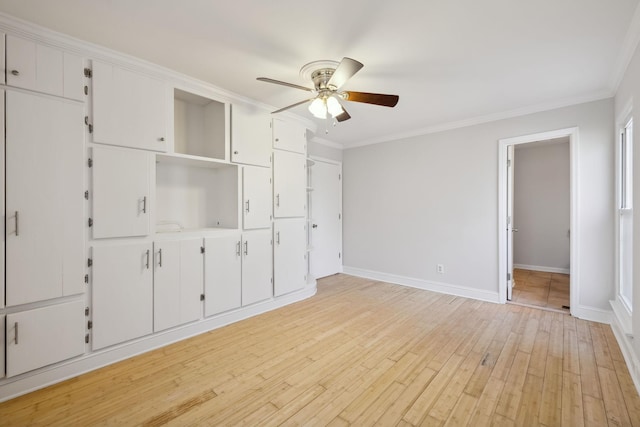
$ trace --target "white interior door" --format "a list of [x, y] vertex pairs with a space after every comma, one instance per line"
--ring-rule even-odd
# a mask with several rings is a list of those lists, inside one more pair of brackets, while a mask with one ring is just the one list
[[510, 144], [507, 148], [507, 300], [511, 300], [514, 282], [513, 277], [513, 232], [518, 230], [513, 228], [514, 196], [514, 146]]
[[310, 244], [312, 249], [310, 253], [310, 274], [317, 279], [340, 272], [342, 261], [341, 256], [342, 248], [341, 237], [342, 233], [341, 214], [341, 165], [320, 161], [316, 161], [311, 168], [311, 185], [313, 189], [311, 196], [311, 223]]

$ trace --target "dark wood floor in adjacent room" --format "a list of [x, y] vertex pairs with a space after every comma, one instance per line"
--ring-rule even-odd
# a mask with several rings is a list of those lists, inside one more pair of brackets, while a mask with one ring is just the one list
[[311, 299], [207, 333], [0, 404], [0, 425], [177, 425], [383, 425], [522, 425], [569, 426], [640, 425], [640, 401], [610, 326], [581, 320], [563, 314], [514, 305], [499, 305], [341, 275], [319, 280], [318, 294]]

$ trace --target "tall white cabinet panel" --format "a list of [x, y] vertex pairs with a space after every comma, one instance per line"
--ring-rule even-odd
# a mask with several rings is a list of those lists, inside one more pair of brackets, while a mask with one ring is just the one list
[[116, 245], [93, 247], [93, 279], [92, 296], [93, 318], [93, 350], [99, 349], [149, 334], [153, 331], [153, 320], [152, 249], [151, 243], [125, 243]]
[[143, 151], [101, 147], [94, 147], [92, 152], [93, 198], [93, 238], [101, 238], [135, 236], [143, 236], [149, 234], [150, 230], [150, 163], [152, 159], [151, 154]]
[[0, 315], [0, 378], [3, 378], [5, 375], [5, 332], [6, 331], [5, 324], [5, 314]]
[[242, 259], [241, 248], [242, 242], [240, 233], [234, 233], [224, 236], [205, 238], [205, 315], [209, 316], [240, 307], [242, 303], [241, 278], [241, 265]]
[[6, 91], [6, 304], [11, 306], [84, 292], [84, 225], [86, 220], [83, 216], [84, 169], [82, 104], [37, 94]]
[[80, 300], [6, 315], [7, 345], [6, 351], [7, 377], [11, 377], [37, 368], [61, 361], [84, 353], [85, 343], [85, 328], [84, 301]]
[[196, 239], [154, 242], [154, 331], [159, 331], [200, 319], [202, 311], [200, 297], [203, 291], [203, 256], [201, 252], [202, 239]]
[[306, 283], [307, 268], [306, 249], [306, 218], [295, 218], [293, 219], [283, 219], [274, 221], [274, 295], [278, 296], [292, 292], [303, 288]]
[[273, 296], [272, 273], [272, 242], [271, 229], [246, 232], [243, 234], [242, 251], [242, 305], [245, 306], [257, 302], [271, 298]]
[[300, 124], [293, 122], [289, 122], [276, 118], [272, 119], [273, 133], [273, 148], [305, 154], [307, 142], [306, 135], [306, 127]]
[[287, 217], [302, 217], [306, 215], [306, 160], [305, 155], [276, 150], [273, 154], [274, 160], [273, 170], [274, 182], [274, 217], [278, 218]]
[[167, 106], [168, 94], [163, 82], [157, 79], [115, 66], [97, 61], [93, 61], [92, 67], [93, 101], [93, 142], [158, 151], [167, 151]]
[[248, 229], [269, 228], [271, 224], [272, 189], [271, 182], [271, 169], [266, 168], [245, 166], [243, 170], [243, 228]]
[[[5, 307], [5, 285], [6, 281], [5, 274], [5, 262], [1, 261], [5, 259], [6, 236], [6, 232], [1, 234], [0, 255], [0, 309]], [[5, 150], [0, 148], [0, 193], [4, 196], [5, 192]], [[0, 89], [0, 118], [5, 118], [5, 91]], [[5, 121], [0, 119], [0, 143], [3, 148], [5, 147]], [[1, 197], [0, 198], [0, 212], [5, 213], [5, 197]], [[0, 351], [4, 353], [4, 347], [0, 347]], [[2, 322], [0, 328], [4, 327]], [[4, 340], [1, 341], [4, 346]], [[4, 368], [0, 368], [3, 372]], [[1, 363], [0, 366], [4, 366]]]
[[235, 104], [231, 106], [231, 144], [232, 150], [231, 160], [236, 163], [247, 164], [266, 167], [270, 166], [271, 146], [271, 120], [269, 112], [253, 107]]

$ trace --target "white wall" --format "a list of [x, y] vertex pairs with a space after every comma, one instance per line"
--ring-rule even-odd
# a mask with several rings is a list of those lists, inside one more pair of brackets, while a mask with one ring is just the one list
[[514, 245], [514, 264], [533, 267], [554, 271], [565, 270], [568, 274], [570, 257], [570, 241], [568, 232], [570, 227], [570, 154], [568, 137], [565, 142], [520, 144], [515, 146], [514, 167], [514, 226], [519, 231], [513, 235]]
[[325, 144], [310, 140], [307, 148], [308, 156], [313, 157], [323, 158], [336, 161], [337, 162], [342, 162], [343, 157], [342, 150], [334, 147], [329, 146]]
[[[345, 272], [360, 274], [374, 272], [379, 277], [398, 277], [400, 281], [428, 288], [440, 288], [454, 293], [498, 298], [498, 212], [498, 139], [579, 126], [579, 138], [577, 150], [580, 224], [578, 228], [580, 285], [579, 304], [599, 310], [610, 310], [608, 301], [613, 294], [613, 155], [613, 101], [608, 99], [449, 131], [345, 150], [343, 164], [344, 260]], [[445, 275], [436, 274], [437, 263], [445, 265]]]

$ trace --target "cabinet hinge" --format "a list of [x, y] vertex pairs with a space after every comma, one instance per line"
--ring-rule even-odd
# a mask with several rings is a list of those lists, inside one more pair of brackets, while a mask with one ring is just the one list
[[85, 307], [85, 316], [89, 316], [89, 307]]
[[205, 247], [203, 246], [201, 246], [200, 251], [203, 255], [205, 252]]
[[91, 78], [92, 76], [92, 70], [89, 68], [84, 68], [84, 76], [87, 78]]
[[85, 274], [84, 279], [85, 284], [88, 284], [89, 282], [89, 275], [87, 274]]
[[341, 259], [341, 252], [339, 252], [338, 257], [339, 255], [339, 259]]
[[200, 301], [204, 301], [205, 299], [205, 294], [201, 294], [200, 297]]
[[338, 219], [341, 220], [341, 213], [338, 214]]
[[93, 125], [90, 123], [89, 122], [89, 117], [85, 115], [84, 122], [87, 127], [88, 125], [89, 133], [92, 133], [93, 129]]
[[89, 342], [89, 334], [86, 334], [85, 337], [85, 343], [88, 344]]
[[89, 168], [92, 168], [93, 164], [93, 162], [92, 158], [88, 158], [87, 164]]
[[509, 273], [507, 273], [507, 281], [510, 281], [511, 279], [511, 274]]
[[88, 267], [92, 267], [93, 261], [91, 258], [88, 258], [87, 261], [87, 265]]
[[84, 192], [84, 197], [87, 201], [89, 198], [89, 192], [88, 190]]
[[88, 226], [91, 227], [92, 227], [93, 223], [93, 222], [92, 218], [89, 218], [88, 221]]
[[90, 319], [87, 323], [87, 329], [90, 329], [88, 330], [92, 329], [92, 327], [93, 325], [91, 320]]
[[341, 180], [341, 174], [339, 174], [338, 179]]
[[270, 278], [270, 283], [273, 284], [273, 277]]
[[88, 87], [86, 84], [84, 87], [84, 94], [87, 95], [88, 95]]

